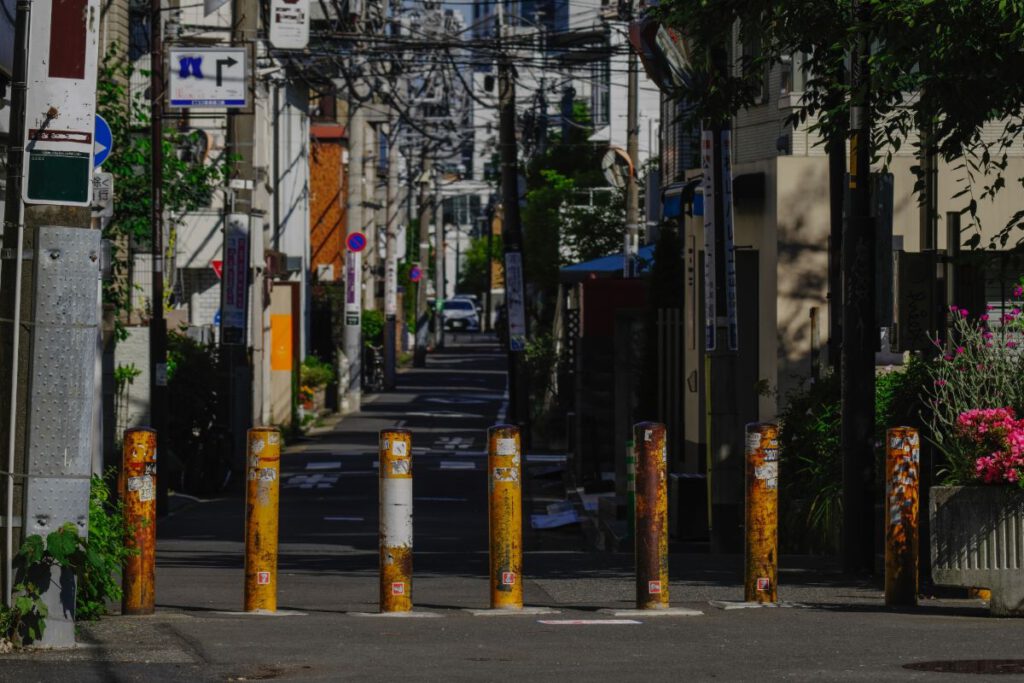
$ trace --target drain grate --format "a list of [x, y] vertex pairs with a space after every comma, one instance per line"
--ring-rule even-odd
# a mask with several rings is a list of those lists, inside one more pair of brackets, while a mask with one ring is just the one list
[[1024, 674], [1024, 659], [974, 659], [972, 660], [947, 660], [919, 662], [904, 664], [903, 668], [918, 671], [967, 674]]

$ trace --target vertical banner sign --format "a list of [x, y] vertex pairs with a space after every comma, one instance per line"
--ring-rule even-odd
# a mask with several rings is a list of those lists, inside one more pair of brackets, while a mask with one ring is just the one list
[[93, 163], [99, 15], [99, 0], [33, 0], [29, 44], [26, 102], [25, 138], [26, 159], [23, 198], [26, 203], [77, 206], [90, 206]]
[[716, 271], [714, 175], [713, 132], [709, 130], [701, 130], [701, 165], [703, 177], [703, 220], [704, 242], [704, 267], [705, 351], [713, 351], [716, 347]]
[[269, 33], [270, 42], [273, 47], [280, 49], [303, 49], [308, 45], [310, 20], [309, 11], [309, 0], [270, 0], [271, 23]]
[[346, 291], [345, 302], [345, 324], [349, 326], [360, 326], [360, 289], [359, 284], [361, 269], [361, 253], [348, 250], [346, 254], [345, 273]]
[[723, 215], [722, 220], [725, 242], [725, 255], [726, 296], [728, 323], [728, 350], [733, 351], [738, 350], [738, 329], [737, 290], [733, 210], [733, 195], [731, 161], [731, 131], [724, 129], [721, 133], [721, 183]]
[[222, 342], [226, 344], [244, 344], [246, 339], [247, 304], [249, 264], [249, 217], [245, 214], [228, 214], [225, 232], [224, 262], [222, 268], [222, 281], [221, 336]]
[[509, 347], [512, 352], [524, 351], [526, 340], [525, 301], [522, 261], [521, 252], [511, 251], [505, 254], [506, 305], [507, 307]]
[[386, 261], [385, 272], [385, 316], [390, 317], [396, 316], [397, 312], [397, 264], [393, 258]]

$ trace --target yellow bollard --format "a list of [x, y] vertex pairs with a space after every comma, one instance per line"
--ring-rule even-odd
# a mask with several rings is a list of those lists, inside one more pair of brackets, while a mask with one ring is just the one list
[[402, 429], [393, 429], [380, 431], [379, 470], [380, 566], [380, 612], [403, 612], [412, 610], [413, 495], [411, 431]]
[[642, 422], [635, 425], [633, 430], [636, 453], [635, 474], [635, 524], [636, 600], [638, 609], [665, 609], [669, 607], [667, 474], [666, 430], [662, 423]]
[[122, 580], [123, 589], [122, 614], [131, 615], [151, 615], [155, 609], [156, 486], [157, 435], [155, 430], [144, 428], [125, 430], [123, 442], [123, 452], [122, 497], [126, 547], [138, 552], [125, 559]]
[[273, 427], [259, 427], [248, 430], [247, 447], [246, 545], [244, 611], [276, 612], [277, 607], [277, 576], [280, 452], [280, 434], [278, 429]]
[[522, 507], [521, 484], [521, 444], [519, 428], [511, 425], [497, 425], [488, 429], [488, 443], [490, 559], [490, 604], [492, 609], [523, 609], [522, 571]]
[[886, 522], [885, 571], [885, 605], [916, 605], [918, 588], [918, 548], [919, 530], [918, 523], [919, 501], [919, 436], [916, 429], [908, 427], [898, 427], [887, 430], [886, 489], [888, 517]]
[[770, 423], [750, 423], [746, 427], [745, 583], [744, 590], [745, 600], [749, 602], [768, 603], [777, 603], [778, 551], [778, 426]]

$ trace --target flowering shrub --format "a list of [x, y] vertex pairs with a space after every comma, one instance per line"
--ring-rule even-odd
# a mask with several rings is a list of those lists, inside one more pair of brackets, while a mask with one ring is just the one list
[[957, 422], [957, 433], [962, 440], [974, 445], [976, 450], [975, 467], [976, 477], [988, 484], [999, 484], [1003, 483], [1022, 484], [1021, 476], [1024, 465], [1024, 420], [1017, 419], [1013, 408], [997, 408], [993, 409], [974, 409], [966, 411], [959, 416]]
[[1019, 483], [1024, 454], [1024, 420], [1018, 420], [1017, 415], [1024, 414], [1024, 355], [1020, 352], [1024, 339], [1020, 299], [1024, 291], [1018, 286], [1008, 312], [1001, 313], [989, 307], [981, 315], [973, 316], [965, 308], [951, 307], [951, 340], [933, 339], [942, 354], [928, 365], [929, 381], [923, 389], [922, 397], [931, 438], [947, 460], [942, 471], [945, 484], [958, 485], [973, 483]]

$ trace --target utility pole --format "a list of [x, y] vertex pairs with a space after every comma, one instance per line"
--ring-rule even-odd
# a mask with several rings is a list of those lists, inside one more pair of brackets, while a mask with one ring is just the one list
[[[638, 112], [638, 62], [636, 52], [627, 40], [628, 52], [627, 101], [627, 154], [630, 160], [630, 169], [626, 186], [626, 229], [624, 251], [624, 262], [623, 277], [630, 278], [636, 276], [639, 233], [639, 198], [637, 178], [639, 167], [638, 135], [639, 131]], [[628, 20], [633, 20], [634, 6], [632, 0], [629, 4]]]
[[[3, 600], [8, 605], [12, 599], [12, 560], [23, 535], [47, 535], [70, 523], [82, 538], [88, 534], [89, 483], [92, 470], [92, 443], [88, 437], [95, 397], [95, 343], [99, 320], [96, 298], [101, 246], [100, 231], [92, 229], [88, 200], [93, 161], [91, 140], [74, 149], [54, 150], [43, 130], [56, 134], [84, 130], [94, 122], [99, 3], [92, 1], [74, 8], [74, 18], [56, 3], [20, 0], [16, 6], [8, 168], [0, 277], [0, 383], [6, 404], [0, 412], [0, 441], [7, 446], [3, 518], [5, 530]], [[46, 648], [74, 647], [75, 573], [54, 565], [47, 580], [37, 580], [48, 615], [44, 635], [33, 645]]]
[[[165, 89], [161, 0], [150, 0], [150, 38], [151, 44], [150, 89], [151, 118], [150, 122], [151, 202], [150, 208], [152, 273], [151, 284], [151, 318], [149, 327], [151, 427], [156, 431], [159, 451], [168, 444], [167, 343], [167, 330], [164, 315], [164, 274], [163, 187], [163, 101]], [[168, 510], [168, 458], [157, 458], [157, 515], [165, 515]]]
[[[376, 310], [376, 281], [378, 260], [378, 221], [377, 200], [378, 174], [377, 169], [379, 125], [366, 121], [363, 137], [363, 190], [364, 194], [363, 209], [363, 230], [366, 237], [366, 246], [363, 251], [363, 263], [362, 310]], [[376, 106], [372, 111], [376, 114]], [[378, 118], [374, 114], [373, 119]]]
[[393, 390], [396, 385], [396, 339], [398, 236], [401, 201], [399, 190], [399, 158], [398, 147], [397, 114], [392, 108], [389, 118], [390, 124], [388, 134], [388, 177], [386, 201], [385, 260], [385, 307], [384, 348], [384, 383], [386, 389]]
[[[361, 253], [346, 249], [345, 274], [346, 291], [345, 298], [343, 344], [346, 369], [341, 375], [348, 380], [343, 385], [344, 393], [341, 403], [341, 413], [359, 412], [361, 405], [362, 343], [361, 335], [362, 283]], [[354, 102], [350, 105], [349, 124], [349, 167], [348, 198], [346, 218], [346, 235], [362, 232], [364, 223], [364, 196], [365, 114], [365, 110], [360, 103]]]
[[[843, 238], [842, 262], [843, 270], [843, 325], [841, 411], [841, 427], [843, 486], [843, 513], [842, 554], [844, 571], [853, 574], [871, 573], [874, 568], [874, 403], [875, 375], [874, 356], [879, 336], [874, 304], [875, 268], [875, 240], [871, 206], [870, 165], [871, 159], [870, 36], [863, 30], [858, 37], [851, 61], [850, 171], [849, 176], [850, 212]], [[870, 5], [863, 0], [853, 0], [854, 19], [866, 27], [870, 23]]]
[[430, 184], [433, 173], [433, 161], [424, 150], [421, 174], [419, 180], [419, 260], [418, 265], [423, 275], [417, 285], [417, 296], [415, 332], [414, 367], [425, 367], [426, 361], [429, 313], [427, 309], [427, 284], [425, 272], [429, 259], [429, 225], [432, 220], [432, 197], [430, 191]]
[[444, 205], [439, 182], [435, 181], [434, 189], [435, 193], [434, 208], [435, 243], [434, 266], [435, 310], [435, 332], [434, 341], [435, 349], [440, 349], [444, 347], [444, 333], [443, 304], [445, 297], [445, 247], [444, 242], [445, 230]]
[[[501, 160], [501, 181], [503, 212], [504, 267], [506, 298], [509, 390], [509, 417], [511, 422], [521, 428], [522, 439], [529, 439], [529, 399], [523, 355], [527, 334], [525, 307], [525, 268], [522, 251], [523, 247], [518, 190], [518, 161], [516, 135], [515, 86], [512, 67], [506, 54], [499, 50], [499, 144]], [[502, 4], [498, 3], [498, 39], [501, 46], [503, 35]]]
[[[741, 437], [743, 430], [737, 398], [739, 340], [732, 206], [731, 141], [731, 120], [725, 119], [708, 122], [702, 132], [701, 153], [704, 181], [705, 309], [705, 388], [707, 444], [707, 483], [709, 495], [709, 524], [713, 552], [741, 552], [743, 545], [741, 529], [743, 523], [745, 455]], [[725, 74], [728, 67], [725, 48], [713, 50], [712, 58], [715, 74]]]
[[[222, 327], [221, 344], [228, 368], [227, 387], [228, 424], [231, 448], [230, 460], [234, 471], [245, 473], [244, 459], [247, 430], [251, 423], [253, 397], [251, 391], [253, 374], [262, 375], [262, 362], [256, 358], [255, 373], [251, 373], [247, 353], [246, 328], [254, 340], [262, 333], [263, 287], [254, 280], [250, 290], [248, 324], [236, 329]], [[253, 220], [253, 189], [255, 185], [254, 153], [255, 147], [255, 104], [248, 110], [231, 110], [228, 115], [227, 146], [235, 159], [232, 171], [229, 214], [233, 214], [226, 223], [222, 260], [227, 269], [237, 243], [229, 235], [234, 223], [244, 234], [247, 254], [244, 270], [236, 276], [246, 277], [250, 274], [251, 252], [263, 241], [254, 237], [255, 230], [263, 231], [261, 224]], [[257, 40], [259, 11], [255, 0], [232, 0], [233, 25], [231, 39], [233, 46], [245, 46]], [[222, 286], [222, 326], [224, 318], [225, 291]]]

